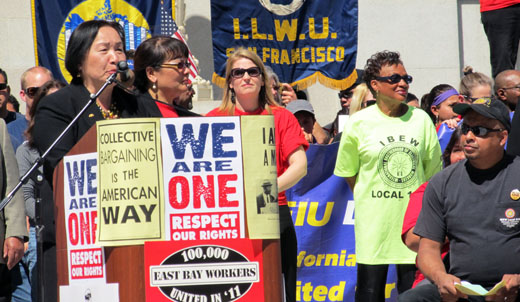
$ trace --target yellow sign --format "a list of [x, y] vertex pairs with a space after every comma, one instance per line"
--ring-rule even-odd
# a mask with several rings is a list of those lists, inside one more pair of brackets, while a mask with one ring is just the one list
[[250, 239], [279, 239], [279, 221], [277, 179], [274, 115], [259, 115], [257, 116], [241, 116], [241, 129], [243, 156], [244, 189], [245, 195], [248, 232]]
[[145, 241], [156, 240], [164, 240], [164, 200], [162, 184], [162, 164], [161, 156], [159, 119], [151, 118], [143, 119], [123, 119], [102, 121], [97, 123], [98, 174], [99, 178], [97, 193], [98, 207], [98, 244], [108, 246], [143, 244]]

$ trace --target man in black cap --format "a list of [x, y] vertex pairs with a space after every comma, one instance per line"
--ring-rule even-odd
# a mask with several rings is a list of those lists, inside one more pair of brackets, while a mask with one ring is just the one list
[[[504, 148], [511, 128], [508, 109], [500, 100], [493, 98], [477, 99], [473, 104], [459, 104], [454, 107], [454, 111], [463, 116], [461, 143], [466, 159], [450, 166], [432, 177], [426, 189], [423, 199], [423, 206], [414, 231], [420, 238], [417, 263], [419, 268], [432, 283], [418, 286], [399, 296], [399, 301], [456, 301], [460, 298], [472, 301], [516, 301], [520, 280], [520, 184], [520, 158], [505, 154]], [[503, 280], [506, 285], [495, 294], [487, 297], [468, 296], [454, 286], [462, 281], [481, 285], [488, 290]], [[441, 258], [441, 247], [447, 239], [450, 244], [449, 260], [450, 264], [447, 272]]]

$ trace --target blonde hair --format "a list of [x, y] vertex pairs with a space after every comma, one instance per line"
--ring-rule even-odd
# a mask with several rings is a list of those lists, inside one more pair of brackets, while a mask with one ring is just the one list
[[482, 73], [478, 72], [474, 72], [472, 66], [466, 66], [463, 70], [464, 75], [461, 80], [459, 90], [460, 94], [468, 97], [472, 97], [471, 92], [475, 87], [482, 86], [489, 86], [492, 90], [493, 84], [491, 78]]
[[352, 99], [349, 110], [349, 114], [351, 115], [361, 110], [363, 102], [366, 96], [369, 91], [369, 89], [366, 83], [362, 83], [357, 86], [353, 89], [353, 94]]
[[235, 102], [232, 98], [233, 91], [230, 87], [230, 83], [232, 79], [231, 72], [233, 64], [240, 59], [245, 58], [250, 60], [261, 70], [261, 79], [264, 84], [261, 88], [259, 94], [259, 106], [265, 109], [270, 114], [272, 113], [270, 106], [278, 107], [279, 106], [275, 101], [270, 88], [269, 87], [269, 78], [267, 74], [266, 69], [262, 61], [257, 54], [245, 48], [240, 47], [229, 56], [226, 63], [226, 70], [225, 74], [226, 82], [222, 103], [219, 107], [219, 111], [224, 112], [233, 116], [236, 105]]

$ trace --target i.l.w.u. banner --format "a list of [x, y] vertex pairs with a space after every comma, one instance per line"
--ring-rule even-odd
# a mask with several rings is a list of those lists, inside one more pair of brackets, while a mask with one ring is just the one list
[[282, 82], [290, 83], [303, 89], [318, 81], [328, 87], [338, 89], [346, 89], [356, 80], [355, 68], [357, 47], [357, 33], [358, 15], [357, 0], [331, 0], [327, 1], [313, 0], [249, 0], [245, 1], [227, 0], [212, 0], [211, 4], [213, 48], [215, 73], [212, 80], [218, 85], [225, 86], [225, 63], [229, 55], [238, 47], [246, 47], [256, 52], [266, 65], [271, 66]]
[[118, 22], [125, 29], [125, 50], [135, 50], [141, 42], [153, 35], [164, 34], [168, 33], [169, 20], [165, 19], [165, 15], [171, 19], [174, 14], [174, 0], [151, 1], [129, 0], [31, 0], [32, 7], [34, 42], [37, 65], [49, 68], [56, 78], [61, 78], [69, 81], [71, 77], [65, 68], [65, 53], [71, 34], [78, 25], [85, 21], [99, 19]]

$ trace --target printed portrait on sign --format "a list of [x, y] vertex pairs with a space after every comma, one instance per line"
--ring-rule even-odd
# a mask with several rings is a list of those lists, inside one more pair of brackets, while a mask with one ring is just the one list
[[276, 191], [275, 187], [269, 179], [265, 179], [260, 181], [259, 180], [260, 185], [258, 190], [259, 194], [257, 196], [257, 214], [278, 214], [278, 201], [276, 196], [278, 195]]

